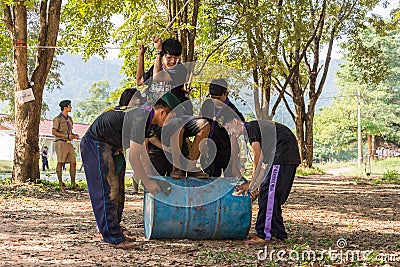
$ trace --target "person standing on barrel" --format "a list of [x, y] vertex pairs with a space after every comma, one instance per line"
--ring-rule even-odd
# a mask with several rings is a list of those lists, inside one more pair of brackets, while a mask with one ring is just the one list
[[[184, 129], [179, 133], [179, 147], [185, 157], [189, 159], [188, 166], [181, 164], [179, 157], [179, 151], [175, 151], [173, 158], [166, 157], [165, 152], [160, 148], [151, 140], [149, 140], [148, 147], [148, 151], [151, 162], [159, 175], [165, 175], [177, 178], [181, 178], [187, 175], [192, 177], [205, 178], [209, 176], [196, 166], [196, 162], [200, 155], [199, 146], [200, 142], [208, 136], [210, 127], [206, 120], [193, 116], [193, 107], [189, 95], [185, 88], [187, 70], [184, 64], [180, 63], [180, 57], [182, 53], [182, 45], [177, 39], [171, 38], [162, 41], [160, 37], [156, 37], [152, 40], [156, 51], [156, 55], [153, 66], [146, 72], [144, 70], [144, 56], [146, 49], [143, 45], [139, 45], [138, 62], [138, 66], [136, 76], [137, 85], [147, 85], [145, 92], [148, 98], [148, 104], [153, 104], [166, 92], [170, 92], [176, 96], [180, 102], [182, 110], [182, 114], [171, 123], [169, 129], [168, 133], [173, 133], [179, 131], [179, 127]], [[153, 125], [152, 130], [156, 138], [161, 139], [160, 135], [161, 131], [157, 125]], [[190, 153], [187, 144], [184, 139], [195, 136], [193, 143]], [[184, 125], [180, 125], [181, 120], [185, 121]], [[186, 175], [183, 169], [187, 170]], [[167, 142], [166, 146], [170, 146]], [[171, 161], [174, 161], [172, 165]]]
[[[285, 228], [282, 215], [282, 206], [288, 198], [293, 182], [297, 168], [300, 163], [300, 158], [297, 141], [295, 136], [290, 129], [280, 123], [269, 121], [252, 121], [247, 123], [234, 118], [231, 122], [227, 123], [226, 127], [229, 134], [237, 138], [244, 133], [246, 139], [251, 145], [254, 156], [254, 161], [252, 177], [260, 187], [258, 205], [259, 203], [259, 210], [255, 227], [257, 235], [246, 241], [246, 244], [255, 244], [264, 243], [270, 241], [274, 238], [280, 240], [284, 240], [288, 238]], [[236, 187], [236, 191], [248, 193], [251, 184], [252, 183], [248, 182]]]

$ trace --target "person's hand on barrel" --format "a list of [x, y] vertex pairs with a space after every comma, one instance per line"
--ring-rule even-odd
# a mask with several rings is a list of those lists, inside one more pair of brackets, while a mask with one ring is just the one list
[[246, 196], [247, 196], [250, 184], [251, 183], [247, 182], [246, 183], [239, 185], [235, 187], [235, 191], [239, 194], [240, 194], [244, 193], [245, 195]]

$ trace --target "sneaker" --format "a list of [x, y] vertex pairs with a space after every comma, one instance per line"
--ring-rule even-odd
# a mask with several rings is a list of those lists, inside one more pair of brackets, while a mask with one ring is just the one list
[[178, 169], [174, 170], [170, 173], [170, 177], [175, 178], [177, 179], [182, 178], [185, 176], [183, 171], [181, 170]]
[[187, 173], [187, 177], [203, 178], [209, 178], [209, 175], [206, 173], [200, 170], [196, 171], [189, 172]]

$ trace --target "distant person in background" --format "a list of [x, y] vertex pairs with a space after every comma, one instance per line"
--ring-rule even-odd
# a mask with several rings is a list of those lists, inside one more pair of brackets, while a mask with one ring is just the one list
[[66, 185], [64, 183], [62, 179], [62, 172], [63, 164], [70, 163], [71, 189], [80, 190], [82, 189], [77, 185], [75, 180], [76, 176], [76, 161], [75, 152], [73, 146], [71, 142], [75, 139], [79, 139], [79, 135], [72, 132], [73, 127], [73, 123], [72, 118], [68, 115], [72, 108], [70, 100], [64, 100], [59, 103], [61, 109], [61, 113], [53, 119], [53, 123], [52, 134], [56, 137], [55, 142], [55, 149], [57, 156], [57, 164], [56, 171], [60, 187], [62, 190], [66, 189]]
[[47, 170], [49, 170], [48, 157], [48, 147], [46, 146], [45, 145], [41, 153], [42, 161], [42, 170], [45, 171], [47, 166]]

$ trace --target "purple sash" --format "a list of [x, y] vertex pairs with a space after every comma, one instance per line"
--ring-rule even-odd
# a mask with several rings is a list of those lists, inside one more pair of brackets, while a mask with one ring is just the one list
[[268, 199], [266, 213], [266, 217], [265, 221], [264, 230], [265, 236], [266, 234], [265, 240], [271, 240], [271, 225], [273, 212], [274, 202], [275, 191], [280, 167], [280, 165], [273, 165], [272, 167], [272, 171], [270, 181], [268, 193]]

